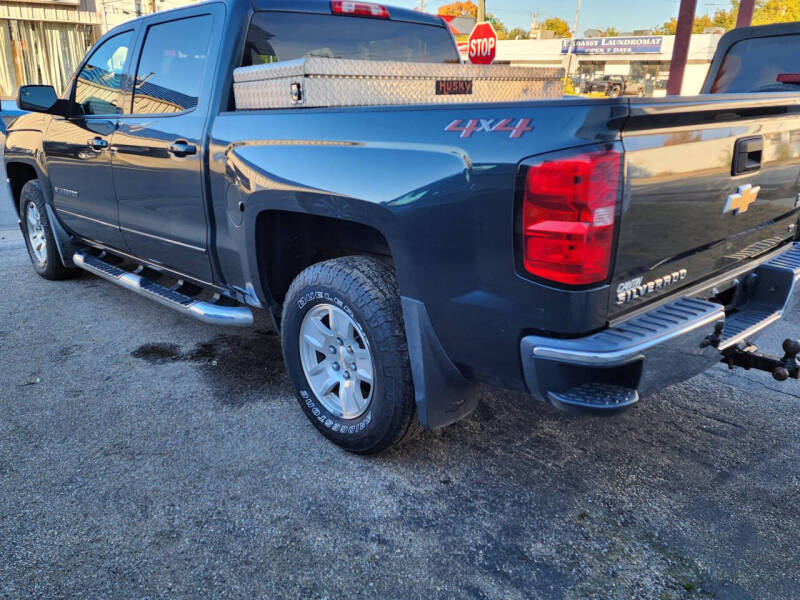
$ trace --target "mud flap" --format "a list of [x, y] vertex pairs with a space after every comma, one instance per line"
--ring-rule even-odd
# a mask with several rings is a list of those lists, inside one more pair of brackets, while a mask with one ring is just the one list
[[479, 386], [475, 383], [465, 379], [446, 354], [435, 332], [424, 304], [417, 300], [401, 296], [404, 320], [417, 406], [421, 425], [428, 429], [437, 429], [453, 423], [465, 417], [477, 407], [479, 400]]
[[49, 203], [46, 203], [46, 210], [49, 223], [50, 223], [59, 256], [64, 266], [72, 269], [75, 265], [72, 258], [76, 251], [80, 249], [80, 246], [75, 245], [71, 237], [65, 230], [56, 216], [55, 212], [52, 208]]

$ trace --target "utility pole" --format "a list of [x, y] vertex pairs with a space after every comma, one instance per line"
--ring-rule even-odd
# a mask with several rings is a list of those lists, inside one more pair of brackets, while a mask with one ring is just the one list
[[677, 27], [667, 87], [667, 95], [680, 95], [688, 56], [688, 52], [696, 10], [697, 0], [681, 0], [677, 24]]
[[737, 16], [736, 28], [751, 26], [754, 9], [755, 0], [742, 0], [740, 4]]
[[582, 0], [577, 0], [576, 11], [571, 43], [569, 43], [567, 57], [568, 58], [565, 76], [565, 81], [570, 76], [572, 57], [577, 37], [579, 22]]
[[478, 6], [477, 17], [477, 22], [480, 23], [485, 21], [486, 17], [485, 0], [479, 0]]

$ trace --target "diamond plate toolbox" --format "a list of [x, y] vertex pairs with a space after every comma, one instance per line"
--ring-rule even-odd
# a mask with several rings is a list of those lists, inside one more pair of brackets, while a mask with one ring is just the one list
[[518, 67], [499, 65], [439, 64], [336, 59], [311, 56], [295, 60], [237, 68], [234, 72], [234, 92], [237, 109], [265, 109], [299, 107], [317, 107], [471, 103], [478, 102], [504, 102], [558, 98], [562, 96], [563, 69]]

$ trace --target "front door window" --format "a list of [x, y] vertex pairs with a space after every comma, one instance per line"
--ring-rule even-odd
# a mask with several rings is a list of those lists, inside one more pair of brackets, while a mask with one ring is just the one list
[[118, 34], [107, 40], [95, 51], [79, 73], [75, 88], [75, 102], [82, 105], [84, 115], [114, 115], [123, 113], [121, 89], [122, 78], [133, 35], [132, 30]]

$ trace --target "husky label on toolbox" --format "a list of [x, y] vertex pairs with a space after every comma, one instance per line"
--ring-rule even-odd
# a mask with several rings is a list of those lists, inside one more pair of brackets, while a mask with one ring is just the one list
[[473, 92], [473, 82], [470, 80], [436, 80], [436, 95], [471, 95]]

